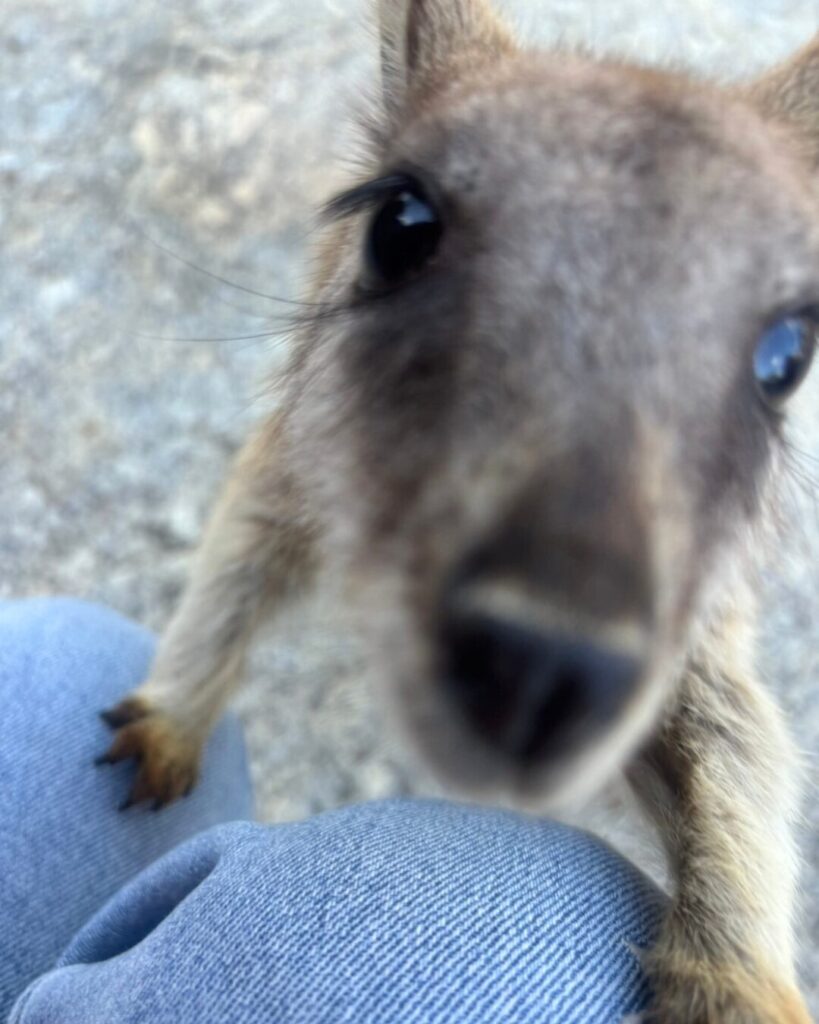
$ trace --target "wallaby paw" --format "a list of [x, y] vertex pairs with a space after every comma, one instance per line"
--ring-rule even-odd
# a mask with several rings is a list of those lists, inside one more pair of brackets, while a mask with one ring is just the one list
[[151, 800], [154, 810], [158, 810], [177, 799], [188, 795], [197, 781], [201, 748], [196, 740], [182, 730], [172, 719], [160, 712], [153, 711], [149, 703], [140, 697], [131, 697], [101, 714], [102, 718], [116, 733], [112, 744], [108, 751], [96, 760], [97, 765], [110, 765], [132, 759], [137, 762], [136, 775], [129, 795], [119, 807], [123, 811], [137, 804]]
[[731, 966], [692, 964], [685, 968], [665, 969], [656, 967], [651, 973], [656, 996], [653, 1008], [645, 1017], [645, 1024], [812, 1024], [812, 1019], [798, 991], [788, 982], [780, 983]]

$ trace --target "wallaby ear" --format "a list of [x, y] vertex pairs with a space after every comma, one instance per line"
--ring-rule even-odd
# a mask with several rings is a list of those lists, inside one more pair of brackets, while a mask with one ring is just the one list
[[412, 99], [443, 85], [470, 70], [514, 51], [515, 45], [510, 32], [484, 0], [377, 0], [381, 41], [382, 72], [385, 107], [391, 124], [398, 122]]
[[809, 44], [784, 63], [776, 67], [746, 88], [745, 92], [761, 112], [781, 123], [793, 133], [804, 152], [814, 165], [819, 167], [819, 34]]

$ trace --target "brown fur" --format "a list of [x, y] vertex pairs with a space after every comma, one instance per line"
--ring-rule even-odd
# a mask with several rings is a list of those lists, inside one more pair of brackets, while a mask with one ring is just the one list
[[684, 1021], [688, 1024], [743, 1024], [760, 1021], [782, 1024], [810, 1024], [810, 1020], [799, 993], [791, 986], [783, 986], [756, 966], [750, 969], [732, 963], [690, 962], [684, 954], [680, 956], [669, 954], [659, 948], [647, 961], [645, 966], [653, 976], [658, 995], [655, 1007], [646, 1019], [645, 1024], [665, 1024], [669, 1021]]
[[[384, 650], [384, 674], [409, 735], [444, 775], [489, 797], [500, 792], [525, 804], [576, 798], [622, 767], [658, 822], [675, 880], [674, 902], [661, 938], [645, 959], [657, 991], [655, 1019], [666, 1024], [784, 1024], [809, 1020], [796, 989], [792, 925], [797, 860], [790, 832], [798, 801], [798, 771], [781, 716], [754, 678], [751, 556], [764, 545], [782, 465], [781, 423], [758, 403], [749, 372], [754, 343], [772, 317], [819, 302], [819, 205], [812, 164], [819, 161], [819, 43], [751, 87], [727, 91], [680, 76], [575, 56], [523, 52], [482, 0], [380, 0], [385, 112], [374, 142], [372, 175], [410, 164], [431, 181], [448, 227], [435, 261], [414, 280], [375, 301], [360, 298], [361, 248], [371, 213], [358, 213], [329, 228], [320, 250], [313, 296], [323, 313], [305, 326], [296, 348], [280, 414], [249, 441], [212, 521], [189, 587], [137, 699], [143, 717], [120, 716], [112, 757], [142, 757], [134, 798], [179, 796], [193, 780], [201, 746], [239, 677], [244, 652], [257, 622], [311, 582], [319, 565], [340, 565], [359, 574], [370, 603], [374, 655]], [[438, 647], [442, 620], [466, 608], [542, 630], [569, 630], [605, 643], [641, 668], [619, 712], [544, 761], [522, 765], [497, 752], [458, 712], [442, 686]]]
[[819, 41], [813, 40], [790, 60], [775, 69], [751, 86], [749, 93], [759, 110], [790, 128], [793, 137], [803, 149], [807, 157], [815, 166], [819, 165], [819, 108], [816, 103], [819, 92]]

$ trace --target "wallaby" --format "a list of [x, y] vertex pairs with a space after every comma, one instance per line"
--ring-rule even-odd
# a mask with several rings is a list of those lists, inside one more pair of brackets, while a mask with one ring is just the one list
[[334, 565], [356, 574], [382, 676], [422, 753], [456, 784], [530, 805], [546, 799], [578, 800], [621, 767], [658, 823], [675, 882], [670, 913], [645, 964], [657, 995], [652, 1019], [663, 1024], [803, 1024], [810, 1019], [796, 983], [792, 921], [798, 859], [791, 833], [798, 802], [798, 765], [779, 711], [757, 682], [753, 663], [752, 566], [770, 538], [785, 465], [784, 408], [809, 368], [819, 324], [819, 40], [761, 80], [731, 88], [576, 53], [544, 53], [523, 49], [483, 0], [379, 0], [384, 95], [381, 116], [370, 128], [370, 170], [328, 204], [311, 295], [277, 412], [245, 446], [211, 522], [188, 587], [144, 685], [105, 718], [118, 731], [106, 760], [139, 759], [131, 802], [177, 799], [193, 786], [203, 743], [238, 680], [255, 626]]

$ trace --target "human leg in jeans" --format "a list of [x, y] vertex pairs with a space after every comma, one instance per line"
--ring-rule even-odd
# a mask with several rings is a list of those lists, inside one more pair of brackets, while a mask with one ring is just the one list
[[642, 875], [602, 844], [578, 831], [523, 816], [438, 802], [398, 801], [356, 807], [274, 829], [246, 822], [207, 827], [217, 821], [249, 816], [250, 802], [240, 737], [232, 723], [222, 724], [206, 759], [202, 782], [191, 798], [156, 815], [138, 809], [119, 816], [115, 810], [128, 768], [99, 774], [89, 764], [106, 737], [94, 714], [139, 677], [151, 653], [150, 639], [110, 612], [65, 602], [0, 606], [0, 697], [14, 709], [0, 721], [0, 779], [3, 783], [0, 849], [0, 977], [11, 995], [38, 973], [9, 1018], [16, 1024], [260, 1024], [404, 1022], [610, 1024], [644, 1008], [648, 995], [637, 952], [649, 942], [661, 914], [663, 898]]
[[83, 602], [58, 599], [0, 603], [0, 1021], [4, 1021], [11, 1003], [27, 982], [52, 967], [77, 930], [134, 875], [186, 839], [218, 823], [252, 817], [252, 796], [239, 723], [231, 717], [220, 725], [209, 748], [201, 784], [191, 797], [158, 814], [136, 810], [119, 814], [118, 807], [127, 792], [131, 766], [95, 770], [93, 759], [110, 745], [110, 735], [98, 714], [140, 681], [153, 654], [152, 635], [113, 612]]

